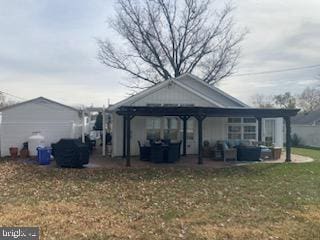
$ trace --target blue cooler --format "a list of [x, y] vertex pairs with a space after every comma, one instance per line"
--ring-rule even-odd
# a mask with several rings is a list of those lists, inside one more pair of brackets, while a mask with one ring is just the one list
[[37, 150], [38, 151], [37, 158], [39, 164], [42, 165], [49, 165], [50, 163], [51, 152], [51, 148], [45, 147], [38, 147]]

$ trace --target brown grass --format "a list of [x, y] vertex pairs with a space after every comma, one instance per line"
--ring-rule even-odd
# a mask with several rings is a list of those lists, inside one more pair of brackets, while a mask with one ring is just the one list
[[50, 168], [10, 161], [0, 161], [0, 226], [40, 226], [43, 239], [207, 239], [320, 239], [320, 163], [292, 164], [256, 164], [248, 166], [223, 169], [180, 169], [168, 168], [128, 169], [62, 169]]

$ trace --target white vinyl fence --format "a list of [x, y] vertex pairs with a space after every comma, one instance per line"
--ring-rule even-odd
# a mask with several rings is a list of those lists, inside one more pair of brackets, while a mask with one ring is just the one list
[[292, 135], [295, 134], [302, 140], [302, 144], [307, 146], [320, 147], [320, 125], [311, 126], [309, 125], [292, 125]]

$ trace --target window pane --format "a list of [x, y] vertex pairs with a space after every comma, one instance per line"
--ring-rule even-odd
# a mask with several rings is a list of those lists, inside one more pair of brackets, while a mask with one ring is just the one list
[[241, 123], [241, 118], [228, 118], [228, 122], [231, 123]]
[[256, 131], [256, 126], [244, 126], [244, 133], [255, 133]]
[[245, 123], [256, 123], [256, 118], [244, 118], [243, 121]]
[[229, 133], [228, 135], [228, 139], [233, 139], [240, 140], [241, 138], [241, 134], [239, 133], [240, 134]]
[[256, 134], [254, 133], [253, 135], [252, 133], [248, 134], [250, 133], [246, 133], [243, 135], [244, 139], [248, 140], [249, 139], [256, 139]]
[[228, 132], [231, 133], [241, 133], [241, 126], [228, 126]]

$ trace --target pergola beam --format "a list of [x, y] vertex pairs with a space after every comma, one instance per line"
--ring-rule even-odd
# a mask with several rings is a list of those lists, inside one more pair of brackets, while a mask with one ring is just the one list
[[180, 116], [178, 117], [187, 116], [196, 116], [204, 114], [208, 117], [248, 117], [265, 118], [288, 117], [294, 116], [298, 113], [299, 109], [271, 109], [249, 108], [222, 108], [200, 107], [153, 107], [147, 106], [143, 107], [135, 106], [121, 106], [117, 112], [117, 114], [122, 115], [145, 116]]

